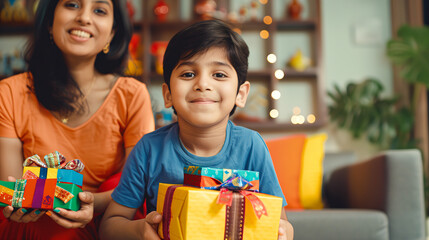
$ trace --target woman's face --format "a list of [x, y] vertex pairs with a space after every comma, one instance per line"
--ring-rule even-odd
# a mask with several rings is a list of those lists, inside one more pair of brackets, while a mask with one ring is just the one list
[[54, 42], [63, 53], [66, 58], [75, 57], [95, 58], [112, 39], [114, 35], [113, 27], [114, 17], [114, 8], [111, 0], [59, 0], [54, 13], [53, 25], [50, 30], [53, 37]]

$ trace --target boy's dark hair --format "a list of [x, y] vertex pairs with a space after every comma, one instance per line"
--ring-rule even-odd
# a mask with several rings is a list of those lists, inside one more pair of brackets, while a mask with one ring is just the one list
[[[248, 65], [249, 50], [247, 45], [240, 35], [234, 31], [225, 23], [219, 20], [208, 20], [195, 23], [175, 34], [169, 43], [164, 54], [163, 67], [163, 72], [164, 80], [170, 90], [170, 78], [173, 70], [181, 60], [189, 59], [195, 55], [206, 51], [212, 47], [224, 47], [227, 53], [228, 59], [237, 73], [238, 79], [238, 85], [237, 94], [239, 88], [246, 80]], [[236, 107], [235, 105], [230, 114], [230, 117], [234, 112]]]
[[[82, 106], [77, 107], [75, 102], [82, 94], [76, 82], [71, 77], [61, 52], [50, 37], [49, 28], [52, 27], [55, 9], [60, 0], [44, 0], [39, 3], [35, 17], [34, 24], [34, 30], [32, 36], [28, 42], [25, 52], [25, 59], [28, 65], [28, 71], [32, 74], [34, 82], [33, 90], [38, 100], [46, 109], [63, 114], [68, 114], [78, 110], [82, 110]], [[120, 0], [112, 0], [114, 12], [114, 20], [113, 27], [115, 34], [110, 44], [110, 50], [108, 54], [98, 53], [95, 63], [95, 69], [99, 72], [105, 74], [122, 74], [128, 58], [128, 46], [132, 33], [132, 28], [126, 6], [126, 1]]]

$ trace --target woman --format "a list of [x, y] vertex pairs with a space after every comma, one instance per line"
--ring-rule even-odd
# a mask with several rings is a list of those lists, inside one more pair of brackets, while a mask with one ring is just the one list
[[145, 85], [132, 78], [119, 77], [127, 60], [128, 46], [132, 31], [124, 0], [50, 0], [40, 2], [36, 15], [34, 34], [26, 50], [26, 60], [28, 64], [28, 72], [0, 81], [0, 180], [13, 180], [22, 176], [22, 165], [25, 158], [37, 154], [42, 157], [53, 151], [59, 151], [69, 160], [78, 158], [85, 164], [83, 189], [85, 193], [80, 193], [81, 209], [75, 212], [62, 209], [58, 212], [27, 209], [14, 209], [10, 206], [2, 209], [4, 217], [0, 221], [0, 237], [7, 239], [18, 238], [35, 239], [70, 238], [91, 239], [97, 238], [96, 226], [92, 216], [104, 211], [110, 199], [111, 191], [96, 193], [102, 183], [116, 173], [120, 172], [131, 149], [143, 135], [154, 129], [154, 122], [149, 95]]

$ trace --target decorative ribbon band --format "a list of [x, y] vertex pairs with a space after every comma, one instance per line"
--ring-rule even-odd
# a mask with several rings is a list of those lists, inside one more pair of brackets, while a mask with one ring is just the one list
[[163, 211], [162, 226], [164, 240], [170, 240], [170, 236], [169, 231], [172, 214], [171, 213], [171, 204], [172, 206], [173, 196], [175, 191], [178, 186], [171, 186], [167, 188], [163, 207]]
[[67, 162], [65, 157], [57, 151], [54, 152], [49, 154], [44, 157], [45, 162], [43, 162], [37, 154], [34, 155], [29, 157], [24, 161], [23, 165], [24, 167], [33, 165], [33, 164], [42, 168], [59, 168], [64, 169], [73, 170], [77, 172], [82, 172], [84, 168], [84, 165], [81, 160], [77, 159]]
[[17, 179], [16, 182], [12, 200], [12, 207], [21, 208], [23, 199], [24, 191], [26, 183], [26, 180], [24, 179]]
[[50, 153], [44, 157], [46, 164], [48, 168], [62, 168], [61, 164], [65, 163], [65, 157], [57, 151]]
[[229, 206], [226, 206], [225, 217], [225, 224], [224, 239], [231, 239], [242, 240], [243, 238], [244, 223], [245, 213], [245, 199], [242, 195], [237, 193], [233, 194], [231, 191], [232, 195], [231, 201], [233, 203]]

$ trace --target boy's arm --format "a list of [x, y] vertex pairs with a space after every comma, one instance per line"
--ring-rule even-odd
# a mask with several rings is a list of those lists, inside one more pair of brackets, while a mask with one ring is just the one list
[[288, 220], [286, 214], [285, 210], [283, 207], [282, 210], [279, 228], [279, 235], [278, 240], [293, 240], [294, 234], [293, 226], [291, 224]]
[[158, 224], [162, 221], [162, 216], [158, 213], [154, 211], [148, 214], [145, 219], [132, 220], [137, 209], [127, 207], [120, 204], [112, 200], [109, 205], [103, 217], [100, 228], [100, 237], [103, 239], [151, 239], [158, 240], [160, 239], [157, 233]]

